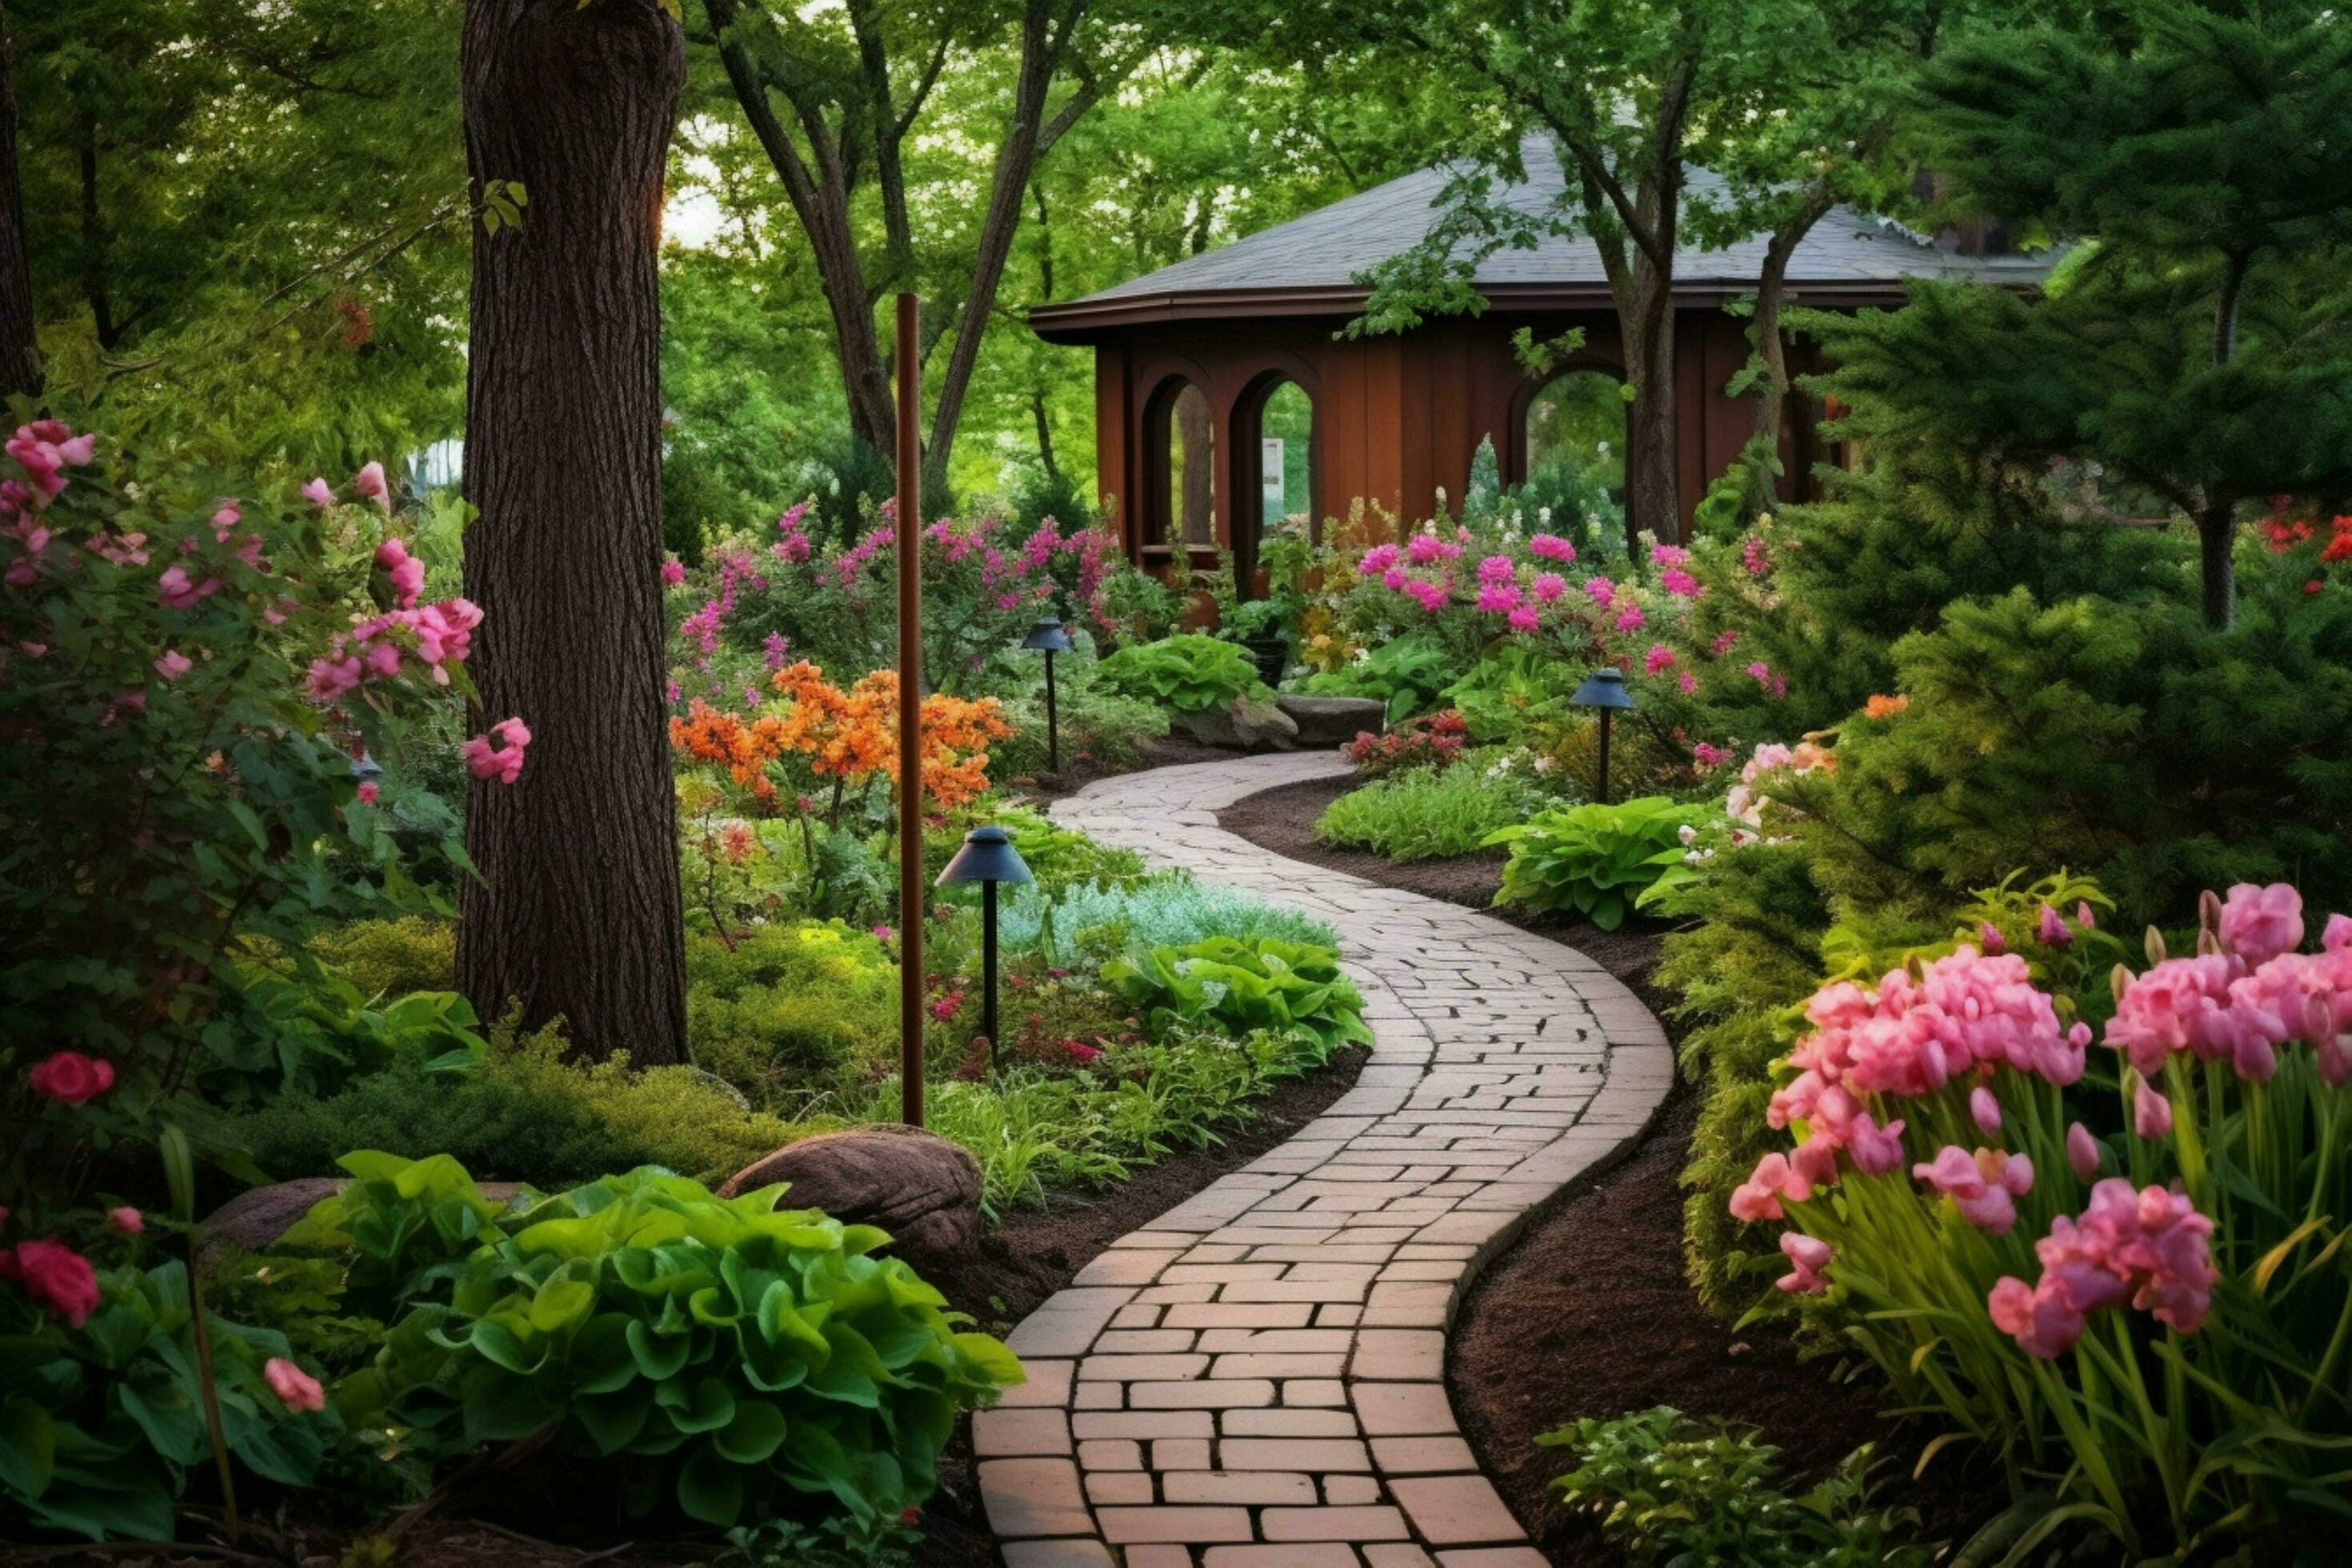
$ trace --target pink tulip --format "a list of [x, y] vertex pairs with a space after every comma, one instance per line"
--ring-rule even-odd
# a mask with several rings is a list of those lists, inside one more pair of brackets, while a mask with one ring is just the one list
[[1828, 1243], [1797, 1231], [1788, 1231], [1781, 1235], [1779, 1246], [1791, 1265], [1791, 1272], [1776, 1280], [1776, 1288], [1790, 1294], [1821, 1294], [1827, 1290], [1827, 1283], [1818, 1273], [1831, 1259], [1833, 1251]]
[[2168, 1098], [2153, 1091], [2144, 1080], [2134, 1087], [2133, 1105], [2135, 1131], [2141, 1139], [2155, 1140], [2169, 1136], [2173, 1127], [2173, 1111]]
[[323, 478], [314, 478], [302, 487], [301, 494], [316, 507], [322, 509], [331, 506], [335, 500], [332, 489]]
[[323, 1389], [317, 1380], [293, 1363], [284, 1358], [271, 1357], [265, 1364], [264, 1376], [273, 1393], [289, 1411], [299, 1413], [322, 1411], [325, 1402]]
[[381, 462], [371, 460], [360, 469], [354, 479], [354, 488], [359, 495], [375, 500], [381, 510], [388, 515], [390, 510], [389, 492], [384, 470]]
[[2092, 1180], [2101, 1166], [2101, 1153], [2098, 1144], [2083, 1123], [2078, 1121], [2069, 1125], [2065, 1137], [2065, 1150], [2068, 1164], [2077, 1177], [2085, 1182]]
[[1972, 1119], [1982, 1132], [1989, 1136], [1998, 1133], [2002, 1124], [2002, 1117], [1998, 1100], [1988, 1087], [1980, 1085], [1970, 1091], [1969, 1107]]
[[2300, 893], [2290, 884], [2277, 883], [2263, 887], [2242, 883], [2230, 888], [2220, 910], [2218, 934], [2224, 947], [2252, 966], [2300, 947], [2305, 932]]

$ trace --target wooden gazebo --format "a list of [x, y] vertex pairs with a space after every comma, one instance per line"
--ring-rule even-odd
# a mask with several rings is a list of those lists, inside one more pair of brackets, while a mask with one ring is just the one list
[[[1553, 374], [1596, 369], [1622, 378], [1617, 331], [1599, 255], [1587, 238], [1548, 237], [1537, 249], [1503, 249], [1479, 265], [1475, 281], [1489, 306], [1481, 316], [1438, 319], [1403, 334], [1349, 339], [1337, 334], [1367, 299], [1358, 275], [1423, 240], [1452, 172], [1439, 165], [1080, 300], [1033, 308], [1029, 323], [1044, 340], [1096, 348], [1098, 489], [1137, 561], [1158, 567], [1208, 564], [1223, 544], [1248, 569], [1267, 505], [1265, 412], [1270, 398], [1294, 383], [1312, 409], [1303, 496], [1292, 486], [1283, 510], [1342, 517], [1360, 498], [1407, 521], [1430, 516], [1440, 490], [1459, 499], [1481, 439], [1492, 438], [1507, 483], [1525, 479], [1528, 464], [1528, 414], [1544, 385], [1522, 371], [1511, 342], [1522, 326], [1547, 341], [1575, 326], [1584, 332], [1583, 349]], [[1749, 355], [1745, 321], [1722, 307], [1754, 289], [1766, 247], [1763, 236], [1717, 250], [1686, 249], [1677, 257], [1675, 353], [1682, 499], [1686, 511], [1753, 433], [1753, 404], [1725, 390]], [[2015, 255], [1969, 254], [1952, 239], [1928, 240], [1883, 220], [1834, 208], [1795, 251], [1787, 276], [1789, 303], [1833, 308], [1895, 304], [1911, 277], [2036, 285], [2048, 264]], [[1784, 424], [1784, 495], [1801, 500], [1820, 452], [1807, 400], [1797, 397]], [[1563, 178], [1549, 140], [1537, 136], [1524, 149], [1528, 180], [1507, 198], [1529, 210], [1552, 205]], [[1791, 344], [1791, 368], [1801, 374], [1811, 363], [1802, 342]], [[1184, 449], [1207, 454], [1205, 463], [1171, 457]], [[1712, 179], [1693, 170], [1694, 196]]]

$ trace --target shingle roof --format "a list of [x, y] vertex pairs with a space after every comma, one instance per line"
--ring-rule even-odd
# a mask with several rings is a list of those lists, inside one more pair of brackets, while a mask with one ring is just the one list
[[[1037, 308], [1032, 323], [1047, 331], [1164, 316], [1169, 319], [1214, 314], [1221, 298], [1256, 314], [1274, 313], [1279, 294], [1295, 293], [1301, 309], [1347, 309], [1363, 298], [1356, 276], [1420, 243], [1433, 225], [1454, 169], [1441, 163], [1075, 301]], [[1823, 217], [1794, 253], [1787, 276], [1790, 289], [1892, 294], [1909, 277], [2030, 286], [2047, 275], [2047, 258], [1965, 256], [1943, 249], [1890, 222], [1839, 206]], [[1532, 290], [1570, 293], [1606, 289], [1598, 248], [1584, 236], [1546, 236], [1534, 249], [1502, 248], [1477, 264], [1475, 282], [1504, 298]], [[1761, 269], [1768, 237], [1760, 235], [1717, 250], [1685, 244], [1676, 255], [1677, 290], [1719, 294], [1752, 287]], [[1526, 212], [1550, 208], [1566, 190], [1562, 169], [1549, 137], [1530, 136], [1521, 149], [1528, 178], [1501, 193], [1504, 200]], [[1693, 196], [1721, 186], [1719, 177], [1694, 167], [1687, 177]]]

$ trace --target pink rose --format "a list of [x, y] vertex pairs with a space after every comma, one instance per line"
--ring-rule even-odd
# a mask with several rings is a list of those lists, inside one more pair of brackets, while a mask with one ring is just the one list
[[152, 661], [152, 666], [164, 682], [172, 682], [187, 673], [193, 667], [193, 661], [176, 649], [166, 649], [163, 654]]
[[116, 1080], [116, 1070], [110, 1062], [69, 1050], [58, 1052], [34, 1066], [27, 1075], [31, 1087], [44, 1097], [70, 1105], [81, 1105], [111, 1089]]
[[81, 1327], [100, 1304], [100, 1292], [89, 1260], [62, 1244], [48, 1240], [31, 1240], [22, 1243], [12, 1255], [5, 1255], [6, 1266], [0, 1273], [17, 1279], [27, 1297], [74, 1329]]

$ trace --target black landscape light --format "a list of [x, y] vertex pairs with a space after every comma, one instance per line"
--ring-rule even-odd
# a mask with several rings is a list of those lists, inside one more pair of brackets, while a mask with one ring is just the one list
[[937, 887], [979, 883], [982, 891], [982, 965], [983, 969], [982, 1034], [989, 1043], [992, 1061], [997, 1047], [997, 952], [998, 884], [1022, 884], [1034, 883], [1034, 876], [1013, 846], [1010, 836], [1001, 826], [984, 826], [970, 830], [963, 844], [938, 878]]
[[1060, 652], [1071, 651], [1074, 646], [1067, 632], [1057, 618], [1047, 615], [1034, 624], [1021, 645], [1024, 649], [1041, 651], [1045, 654], [1046, 713], [1048, 724], [1049, 773], [1059, 774], [1058, 731], [1054, 657]]
[[1622, 672], [1615, 668], [1604, 667], [1591, 673], [1570, 700], [1571, 706], [1599, 710], [1599, 804], [1608, 804], [1610, 799], [1610, 745], [1612, 711], [1632, 709], [1635, 706]]

